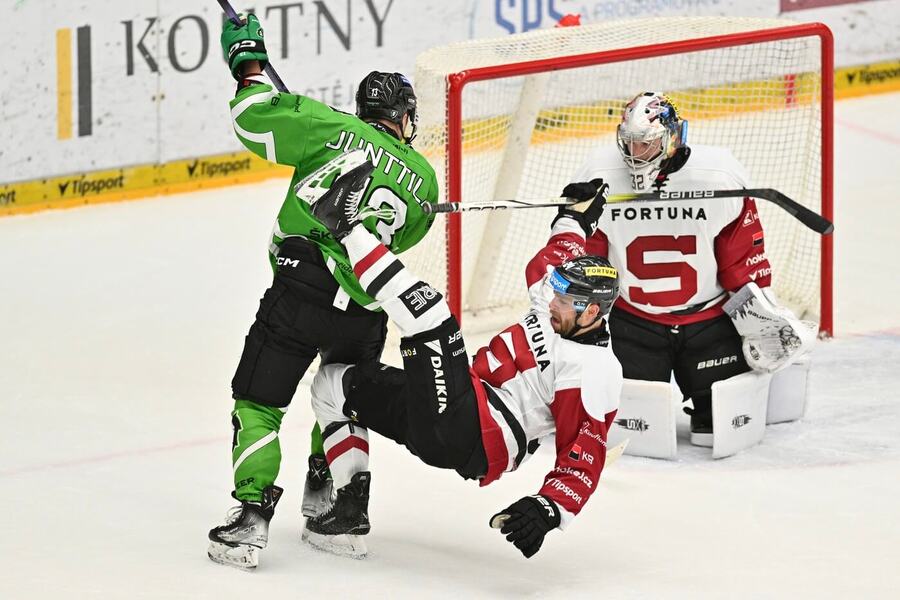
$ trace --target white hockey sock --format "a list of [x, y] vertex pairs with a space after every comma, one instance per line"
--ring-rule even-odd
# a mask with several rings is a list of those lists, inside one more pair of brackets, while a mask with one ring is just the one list
[[366, 293], [378, 300], [391, 319], [397, 324], [403, 337], [407, 337], [435, 328], [450, 317], [449, 308], [440, 293], [426, 283], [419, 280], [405, 268], [401, 261], [371, 233], [361, 226], [357, 226], [342, 241], [347, 251], [355, 273]]
[[349, 422], [335, 423], [323, 432], [323, 439], [326, 456], [333, 480], [335, 489], [339, 489], [349, 484], [352, 476], [359, 472], [368, 470], [369, 447], [367, 429]]

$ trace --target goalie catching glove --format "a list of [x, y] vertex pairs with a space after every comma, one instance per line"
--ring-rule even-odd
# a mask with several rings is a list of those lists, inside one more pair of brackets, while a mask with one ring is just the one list
[[605, 205], [609, 187], [602, 179], [597, 178], [587, 182], [580, 182], [567, 184], [560, 196], [578, 201], [572, 204], [560, 207], [557, 216], [552, 223], [551, 228], [559, 219], [567, 217], [571, 218], [577, 222], [584, 232], [586, 238], [591, 237], [596, 230]]
[[724, 312], [730, 317], [743, 341], [743, 353], [748, 364], [755, 371], [772, 373], [779, 370], [809, 351], [816, 340], [815, 327], [797, 318], [789, 309], [779, 306], [769, 294], [768, 289], [762, 290], [755, 283], [750, 282], [737, 291], [723, 306]]
[[223, 28], [220, 40], [222, 46], [225, 59], [228, 63], [232, 74], [235, 79], [240, 80], [242, 75], [240, 67], [245, 62], [252, 60], [259, 61], [261, 69], [265, 69], [268, 61], [261, 25], [257, 17], [252, 13], [245, 17], [240, 15], [242, 24], [238, 25], [227, 19], [223, 24]]
[[492, 528], [499, 528], [506, 538], [518, 548], [527, 559], [533, 556], [540, 548], [547, 533], [560, 525], [561, 515], [558, 507], [553, 501], [541, 495], [525, 496], [491, 518], [490, 524]]

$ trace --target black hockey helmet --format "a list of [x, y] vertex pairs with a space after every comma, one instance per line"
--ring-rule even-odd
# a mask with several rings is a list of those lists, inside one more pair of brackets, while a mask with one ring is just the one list
[[587, 255], [569, 261], [555, 268], [549, 279], [551, 286], [555, 292], [573, 297], [575, 309], [579, 313], [583, 312], [589, 304], [597, 304], [600, 308], [601, 315], [608, 315], [619, 293], [619, 282], [617, 270], [613, 267], [607, 258], [594, 255]]
[[[403, 140], [407, 143], [411, 143], [416, 134], [417, 124], [417, 106], [416, 95], [410, 82], [403, 74], [372, 71], [360, 83], [356, 96], [356, 114], [363, 120], [385, 119], [401, 128]], [[407, 130], [403, 129], [403, 114], [409, 115]]]

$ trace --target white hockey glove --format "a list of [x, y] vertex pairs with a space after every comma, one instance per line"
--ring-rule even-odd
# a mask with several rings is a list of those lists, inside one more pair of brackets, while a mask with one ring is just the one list
[[730, 317], [743, 340], [743, 353], [749, 366], [756, 371], [772, 373], [781, 369], [810, 350], [816, 339], [816, 328], [814, 324], [800, 320], [788, 309], [778, 305], [768, 291], [761, 290], [754, 282], [747, 284], [735, 293], [723, 306], [724, 311]]

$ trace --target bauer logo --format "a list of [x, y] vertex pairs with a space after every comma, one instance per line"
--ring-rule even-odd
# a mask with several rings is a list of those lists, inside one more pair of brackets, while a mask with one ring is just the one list
[[732, 364], [737, 362], [737, 355], [732, 355], [730, 356], [707, 360], [708, 361], [700, 361], [697, 365], [697, 370], [699, 370]]
[[752, 419], [749, 415], [743, 414], [745, 415], [739, 415], [734, 417], [731, 422], [733, 428], [738, 429], [750, 423]]
[[553, 26], [564, 16], [557, 8], [558, 0], [495, 0], [495, 20], [497, 24], [511, 34], [525, 32], [547, 26]]

